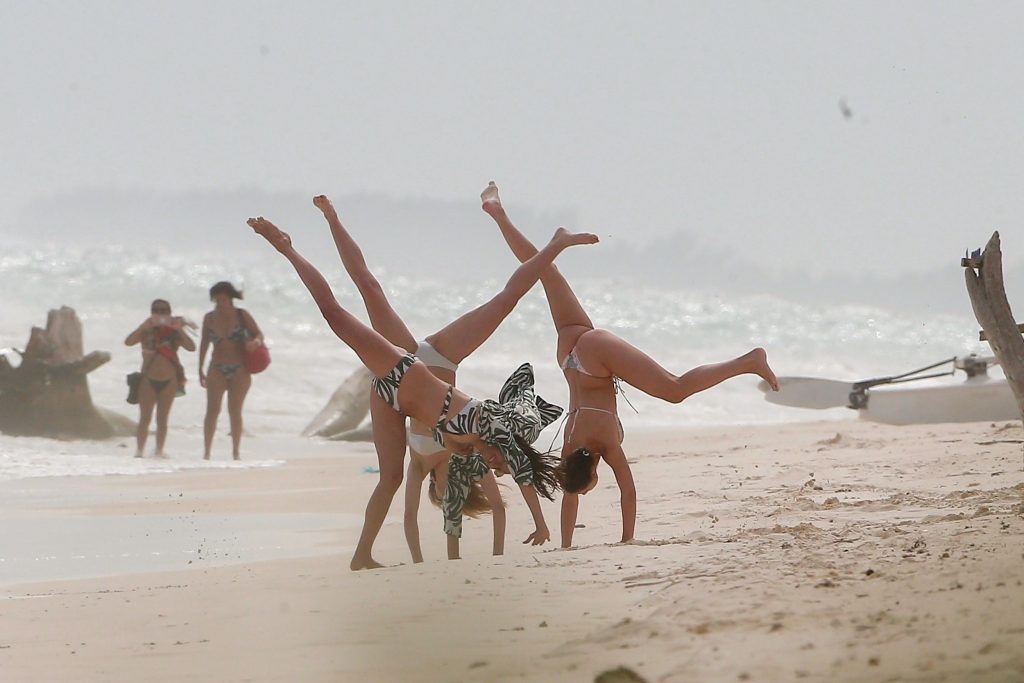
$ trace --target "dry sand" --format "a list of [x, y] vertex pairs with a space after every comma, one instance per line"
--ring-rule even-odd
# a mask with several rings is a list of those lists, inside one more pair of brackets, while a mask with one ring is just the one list
[[[28, 480], [0, 485], [5, 524], [3, 558], [26, 553], [31, 543], [9, 527], [41, 515], [59, 525], [83, 522], [90, 544], [115, 547], [110, 531], [149, 520], [156, 543], [167, 550], [147, 574], [110, 557], [99, 577], [0, 586], [0, 680], [7, 681], [590, 681], [603, 671], [624, 665], [649, 681], [1024, 681], [1024, 477], [1020, 426], [999, 424], [887, 427], [853, 421], [633, 434], [626, 439], [639, 494], [637, 542], [620, 546], [617, 493], [611, 476], [582, 501], [575, 549], [530, 548], [518, 544], [531, 529], [525, 505], [510, 488], [507, 555], [491, 558], [489, 519], [466, 521], [463, 561], [445, 562], [440, 515], [424, 503], [419, 521], [428, 562], [352, 574], [346, 565], [373, 477], [360, 472], [374, 460], [367, 445], [332, 444], [329, 451], [296, 438], [285, 451], [305, 453], [274, 469], [192, 472], [129, 478]], [[389, 564], [406, 562], [399, 496], [377, 544], [376, 557]], [[549, 526], [557, 531], [557, 504], [545, 505]], [[188, 543], [207, 546], [178, 553]], [[213, 540], [204, 529], [223, 531]]]

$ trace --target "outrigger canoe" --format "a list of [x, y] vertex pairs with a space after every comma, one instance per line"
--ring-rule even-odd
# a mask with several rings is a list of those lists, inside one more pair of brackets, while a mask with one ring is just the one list
[[[760, 386], [769, 402], [781, 405], [811, 409], [846, 407], [857, 411], [861, 419], [896, 425], [986, 421], [1020, 420], [1021, 414], [1006, 378], [989, 378], [988, 368], [996, 363], [995, 358], [981, 358], [973, 356], [949, 359], [900, 375], [849, 382], [818, 378], [780, 377], [780, 392], [771, 392], [763, 381]], [[951, 378], [959, 370], [967, 376], [963, 381], [937, 381], [944, 377]], [[949, 371], [922, 374], [948, 364], [953, 365]], [[935, 380], [925, 385], [910, 387], [903, 385], [924, 380]]]

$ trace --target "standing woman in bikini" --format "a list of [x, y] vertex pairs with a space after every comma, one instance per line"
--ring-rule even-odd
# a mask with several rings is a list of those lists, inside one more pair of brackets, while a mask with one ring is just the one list
[[[546, 406], [534, 394], [532, 368], [524, 363], [502, 387], [498, 401], [477, 401], [438, 378], [419, 359], [363, 323], [341, 307], [324, 277], [293, 248], [289, 236], [261, 217], [249, 219], [248, 224], [290, 261], [336, 335], [355, 352], [374, 377], [371, 413], [381, 477], [367, 505], [363, 530], [350, 566], [354, 570], [383, 566], [372, 559], [371, 548], [393, 497], [401, 483], [406, 445], [405, 417], [433, 426], [433, 437], [455, 454], [466, 457], [478, 452], [490, 468], [510, 471], [523, 493], [537, 528], [526, 540], [539, 545], [550, 538], [537, 493], [551, 499], [557, 486], [551, 461], [530, 447], [549, 417], [544, 416]], [[560, 228], [543, 249], [517, 269], [501, 292], [484, 305], [464, 316], [434, 336], [443, 352], [450, 352], [441, 339], [476, 334], [475, 326], [491, 329], [505, 317], [562, 250], [572, 245], [597, 243], [596, 235], [574, 234]]]
[[[418, 523], [418, 515], [423, 481], [429, 476], [428, 490], [430, 501], [447, 512], [445, 525], [448, 559], [459, 559], [462, 515], [475, 517], [489, 512], [492, 516], [493, 536], [492, 551], [494, 555], [503, 555], [505, 530], [505, 508], [495, 477], [478, 455], [452, 461], [451, 452], [433, 438], [430, 425], [412, 419], [407, 434], [410, 457], [406, 476], [404, 530], [414, 564], [423, 562]], [[413, 354], [439, 379], [454, 386], [458, 365], [486, 340], [505, 316], [499, 311], [488, 312], [478, 309], [437, 333], [418, 342], [391, 306], [382, 287], [367, 266], [361, 249], [342, 224], [333, 205], [326, 196], [321, 195], [313, 198], [314, 205], [322, 211], [329, 225], [341, 260], [362, 298], [372, 327], [391, 343]], [[370, 498], [376, 508], [367, 515], [376, 520], [381, 504], [385, 515], [393, 496], [382, 495]], [[396, 488], [402, 483], [400, 471], [398, 481], [382, 478], [379, 487]], [[394, 455], [384, 454], [380, 459], [392, 461]], [[450, 462], [453, 476], [449, 487]], [[371, 401], [375, 403], [381, 400], [371, 396]]]
[[[243, 403], [251, 384], [251, 377], [245, 366], [245, 351], [254, 349], [263, 343], [263, 335], [249, 311], [234, 307], [234, 299], [242, 299], [242, 294], [230, 282], [220, 281], [210, 288], [210, 298], [215, 304], [214, 310], [207, 313], [203, 319], [199, 357], [199, 370], [200, 384], [207, 389], [207, 408], [204, 423], [204, 459], [210, 459], [213, 440], [224, 394], [227, 392], [233, 456], [235, 460], [240, 459], [240, 441], [243, 427], [242, 414]], [[212, 344], [213, 350], [208, 375], [204, 370], [206, 354]]]
[[157, 427], [155, 456], [163, 457], [170, 411], [178, 390], [184, 381], [184, 373], [177, 355], [178, 348], [182, 347], [189, 351], [195, 351], [195, 344], [184, 328], [196, 325], [180, 317], [171, 317], [171, 306], [166, 300], [158, 299], [151, 303], [151, 315], [125, 339], [125, 344], [131, 346], [141, 343], [143, 359], [142, 376], [138, 392], [140, 415], [137, 431], [137, 445], [136, 458], [142, 458], [155, 406]]
[[[559, 471], [563, 492], [561, 511], [561, 547], [571, 547], [578, 512], [579, 496], [592, 490], [598, 482], [597, 467], [602, 459], [610, 466], [620, 491], [622, 526], [621, 543], [634, 539], [636, 511], [636, 493], [632, 474], [621, 445], [624, 436], [616, 405], [617, 381], [621, 380], [652, 396], [677, 404], [688, 397], [741, 374], [755, 374], [765, 379], [774, 390], [778, 390], [776, 377], [767, 362], [765, 351], [759, 347], [731, 360], [697, 367], [681, 375], [673, 375], [644, 353], [607, 330], [596, 329], [565, 279], [552, 264], [540, 277], [557, 333], [557, 358], [569, 386], [570, 398]], [[533, 257], [537, 249], [510, 221], [499, 199], [497, 187], [492, 181], [481, 194], [482, 209], [494, 219], [509, 247], [521, 262]]]

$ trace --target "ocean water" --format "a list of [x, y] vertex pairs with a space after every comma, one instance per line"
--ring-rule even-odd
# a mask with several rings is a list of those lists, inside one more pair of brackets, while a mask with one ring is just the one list
[[[198, 322], [211, 307], [206, 291], [213, 282], [227, 278], [246, 291], [243, 303], [266, 334], [274, 363], [255, 379], [245, 409], [246, 430], [254, 438], [297, 434], [323, 406], [337, 385], [359, 366], [355, 354], [334, 337], [290, 266], [276, 254], [224, 256], [104, 246], [89, 248], [57, 247], [20, 248], [0, 255], [0, 349], [25, 345], [31, 325], [44, 326], [48, 309], [71, 305], [83, 321], [85, 350], [109, 350], [113, 360], [88, 376], [95, 403], [134, 416], [136, 408], [125, 403], [125, 375], [140, 367], [140, 350], [123, 346], [124, 337], [147, 316], [152, 298], [168, 298], [175, 312]], [[977, 323], [968, 315], [896, 312], [860, 306], [808, 306], [765, 294], [729, 298], [713, 291], [649, 287], [612, 274], [571, 282], [596, 326], [614, 331], [674, 372], [736, 356], [757, 345], [765, 347], [777, 374], [853, 380], [905, 371], [953, 356], [988, 350], [977, 341]], [[168, 445], [172, 459], [133, 461], [133, 438], [94, 443], [0, 436], [0, 480], [37, 476], [133, 474], [193, 467], [225, 467], [225, 463], [202, 463], [199, 452], [181, 451], [200, 442], [206, 397], [197, 380], [197, 354], [181, 351], [188, 378], [187, 395], [174, 403]], [[463, 364], [459, 375], [461, 388], [480, 398], [493, 397], [508, 374], [524, 361], [533, 362], [541, 396], [565, 406], [568, 392], [555, 358], [555, 335], [541, 287], [536, 286], [490, 340]], [[851, 410], [804, 411], [767, 404], [752, 377], [740, 377], [673, 406], [626, 387], [626, 396], [639, 412], [620, 401], [620, 415], [626, 429], [764, 423], [856, 417]], [[430, 334], [499, 291], [507, 272], [486, 280], [466, 280], [455, 273], [419, 277], [375, 269], [392, 303], [416, 337]], [[324, 271], [343, 305], [365, 320], [363, 305], [338, 264]], [[227, 414], [222, 414], [214, 457], [227, 458]], [[315, 254], [317, 264], [337, 264], [335, 254]], [[556, 435], [552, 427], [540, 440], [545, 447]]]

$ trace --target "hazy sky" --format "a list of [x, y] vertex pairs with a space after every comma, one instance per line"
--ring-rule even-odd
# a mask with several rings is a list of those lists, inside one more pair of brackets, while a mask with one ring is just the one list
[[471, 201], [492, 176], [521, 204], [541, 212], [571, 212], [591, 231], [646, 239], [681, 228], [786, 270], [808, 261], [820, 268], [895, 270], [908, 255], [919, 269], [953, 262], [965, 246], [978, 246], [998, 227], [1009, 258], [1024, 252], [1023, 134], [1024, 6], [1019, 3], [733, 3], [251, 2], [0, 2], [0, 227], [11, 227], [28, 203], [81, 188], [228, 190], [244, 187], [273, 191], [368, 193]]

